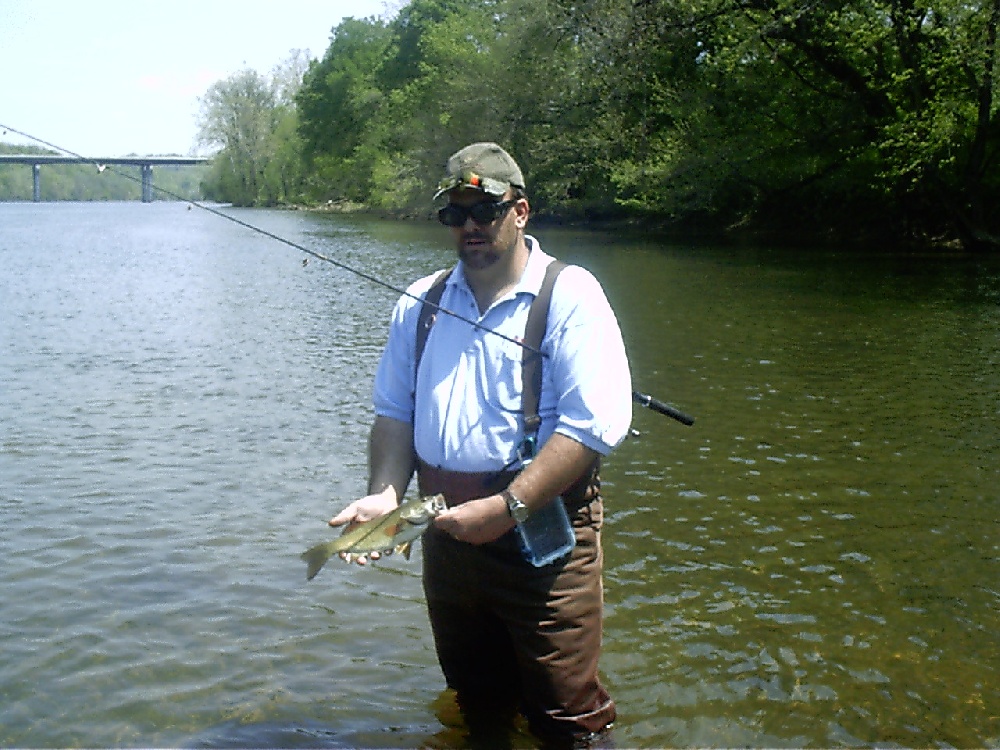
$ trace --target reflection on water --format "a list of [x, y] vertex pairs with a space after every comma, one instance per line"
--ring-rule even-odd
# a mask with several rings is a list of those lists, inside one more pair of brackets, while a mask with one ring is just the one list
[[[370, 381], [394, 294], [357, 278], [210, 215], [168, 204], [0, 205], [0, 536], [5, 562], [0, 578], [0, 744], [7, 746], [455, 746], [465, 740], [434, 659], [419, 585], [419, 556], [366, 569], [330, 566], [308, 585], [298, 553], [325, 536], [324, 519], [363, 488]], [[998, 532], [1000, 268], [988, 261], [685, 247], [538, 228], [546, 250], [590, 267], [604, 283], [624, 325], [638, 389], [674, 403], [698, 418], [690, 429], [637, 406], [633, 437], [607, 463], [607, 611], [604, 673], [621, 709], [616, 738], [620, 746], [995, 746], [1000, 745]], [[255, 210], [240, 217], [399, 285], [451, 261], [439, 227]]]

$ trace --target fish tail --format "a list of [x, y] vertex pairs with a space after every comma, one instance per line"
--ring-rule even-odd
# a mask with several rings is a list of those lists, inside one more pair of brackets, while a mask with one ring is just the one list
[[324, 543], [317, 545], [303, 553], [299, 556], [307, 563], [307, 580], [312, 580], [332, 554], [329, 549], [329, 545]]

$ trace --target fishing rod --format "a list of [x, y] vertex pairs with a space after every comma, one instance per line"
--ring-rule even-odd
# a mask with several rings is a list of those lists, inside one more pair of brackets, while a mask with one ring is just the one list
[[[438, 303], [413, 294], [408, 291], [319, 252], [212, 207], [184, 197], [165, 188], [154, 185], [150, 186], [162, 194], [189, 205], [193, 206], [290, 247], [312, 257], [346, 271], [374, 284], [390, 290], [401, 296], [405, 296], [465, 323], [482, 332], [494, 335], [542, 357], [548, 356], [544, 352], [521, 341], [446, 308]], [[11, 132], [95, 166], [100, 174], [107, 171], [137, 183], [142, 182], [133, 175], [101, 163], [97, 160], [80, 154], [10, 126], [0, 123], [4, 133]], [[694, 418], [647, 394], [632, 391], [633, 400], [644, 406], [689, 426], [693, 424]]]
[[[405, 290], [335, 259], [212, 207], [184, 197], [165, 188], [153, 185], [153, 189], [176, 200], [201, 209], [264, 236], [298, 250], [310, 256], [356, 275], [370, 282], [388, 289], [401, 296], [405, 296], [432, 307], [439, 312], [449, 315], [483, 332], [492, 334], [541, 356], [545, 356], [544, 353], [516, 339], [448, 309], [432, 301], [427, 301]], [[141, 182], [135, 176], [100, 163], [98, 160], [87, 157], [14, 128], [0, 123], [0, 128], [17, 134], [96, 166], [100, 173], [107, 171], [137, 183]]]
[[661, 414], [672, 418], [687, 426], [691, 426], [695, 421], [693, 417], [647, 394], [642, 393], [638, 391], [633, 391], [632, 396], [634, 401]]

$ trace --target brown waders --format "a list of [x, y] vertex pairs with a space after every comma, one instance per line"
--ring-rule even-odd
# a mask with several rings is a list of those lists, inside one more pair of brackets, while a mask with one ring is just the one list
[[[503, 729], [520, 707], [534, 733], [550, 745], [567, 747], [582, 743], [608, 727], [615, 718], [615, 705], [598, 677], [598, 660], [601, 646], [603, 597], [600, 534], [603, 513], [596, 473], [586, 487], [569, 489], [564, 495], [575, 531], [577, 545], [566, 559], [537, 569], [523, 558], [513, 530], [494, 542], [478, 546], [458, 541], [432, 527], [423, 538], [423, 581], [438, 658], [449, 687], [456, 691], [458, 703], [473, 734]], [[444, 493], [450, 507], [501, 490], [514, 475], [449, 473], [421, 463], [419, 474], [420, 493]]]

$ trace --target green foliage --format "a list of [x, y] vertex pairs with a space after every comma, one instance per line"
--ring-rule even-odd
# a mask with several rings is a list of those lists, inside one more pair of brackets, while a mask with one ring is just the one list
[[453, 150], [473, 140], [497, 140], [514, 152], [527, 176], [535, 212], [584, 217], [639, 217], [687, 228], [828, 232], [835, 237], [882, 236], [895, 240], [958, 239], [970, 246], [999, 245], [1000, 221], [989, 209], [1000, 200], [1000, 178], [995, 165], [1000, 138], [996, 70], [1000, 0], [411, 0], [391, 21], [349, 18], [334, 29], [326, 55], [311, 64], [291, 106], [268, 97], [269, 81], [253, 74], [217, 84], [206, 98], [210, 122], [229, 128], [204, 131], [223, 147], [214, 169], [215, 196], [236, 202], [348, 201], [386, 210], [425, 213], [443, 163]]
[[242, 206], [271, 206], [301, 200], [303, 192], [302, 142], [299, 135], [298, 114], [294, 100], [303, 73], [294, 56], [287, 65], [270, 76], [264, 76], [252, 70], [244, 70], [212, 85], [201, 100], [201, 117], [199, 125], [199, 143], [204, 146], [218, 148], [205, 189], [206, 197]]
[[390, 41], [386, 26], [378, 20], [356, 20], [350, 17], [333, 31], [330, 46], [322, 59], [311, 64], [295, 99], [301, 116], [300, 130], [306, 154], [310, 159], [327, 154], [348, 160], [360, 142], [383, 97], [375, 79]]

